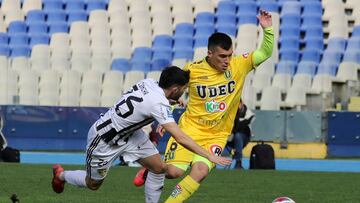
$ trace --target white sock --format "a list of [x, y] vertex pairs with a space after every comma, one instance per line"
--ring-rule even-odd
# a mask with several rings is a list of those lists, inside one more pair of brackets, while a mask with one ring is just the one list
[[87, 187], [85, 179], [86, 177], [86, 171], [82, 170], [76, 170], [74, 171], [64, 171], [61, 175], [67, 183], [77, 186], [82, 187]]
[[159, 199], [161, 195], [164, 183], [165, 177], [165, 173], [159, 174], [155, 174], [149, 171], [147, 175], [146, 181], [145, 184], [145, 199], [146, 203], [158, 203]]

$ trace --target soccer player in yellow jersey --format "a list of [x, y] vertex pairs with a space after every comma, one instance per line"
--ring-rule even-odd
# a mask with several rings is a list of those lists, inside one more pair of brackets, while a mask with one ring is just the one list
[[[208, 55], [203, 60], [188, 64], [183, 68], [190, 71], [189, 92], [189, 101], [186, 110], [180, 119], [179, 124], [180, 128], [187, 134], [195, 140], [198, 144], [214, 154], [220, 155], [232, 130], [246, 75], [257, 66], [271, 56], [274, 42], [274, 38], [271, 13], [261, 10], [258, 19], [260, 24], [264, 31], [263, 40], [260, 48], [250, 53], [237, 56], [233, 56], [232, 39], [224, 33], [215, 33], [210, 36], [208, 42]], [[198, 189], [201, 182], [205, 179], [209, 172], [215, 165], [207, 159], [191, 152], [180, 145], [172, 138], [168, 142], [165, 157], [166, 164], [169, 164], [166, 178], [176, 178], [182, 176], [187, 169], [191, 166], [191, 171], [182, 181], [177, 184], [165, 203], [182, 202], [187, 199]], [[145, 188], [146, 202], [158, 202], [163, 184], [164, 180], [164, 174], [163, 176], [149, 172], [146, 179]]]

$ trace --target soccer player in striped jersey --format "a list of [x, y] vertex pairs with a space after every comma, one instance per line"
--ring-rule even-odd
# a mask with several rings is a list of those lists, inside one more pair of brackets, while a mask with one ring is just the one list
[[120, 155], [123, 156], [125, 161], [137, 161], [151, 172], [157, 178], [162, 178], [162, 174], [167, 171], [167, 165], [162, 160], [158, 151], [149, 138], [141, 128], [155, 120], [163, 126], [166, 130], [170, 132], [177, 142], [193, 152], [205, 157], [213, 162], [224, 165], [229, 165], [231, 160], [210, 153], [198, 145], [180, 129], [174, 120], [171, 109], [170, 101], [179, 99], [187, 87], [189, 79], [189, 72], [174, 66], [165, 68], [162, 72], [158, 83], [151, 79], [145, 79], [139, 82], [121, 96], [118, 102], [94, 123], [88, 132], [87, 145], [86, 170], [66, 171], [59, 165], [53, 165], [53, 172], [52, 187], [55, 192], [59, 193], [63, 192], [65, 182], [74, 185], [81, 187], [86, 187], [93, 190], [97, 190], [101, 185], [107, 174], [112, 164]]
[[[274, 34], [272, 26], [272, 18], [270, 13], [260, 10], [260, 14], [258, 17], [259, 22], [264, 31], [263, 40], [260, 48], [250, 53], [233, 56], [232, 39], [224, 33], [215, 33], [210, 36], [208, 42], [208, 55], [203, 60], [188, 64], [183, 68], [190, 71], [189, 90], [189, 100], [186, 110], [181, 117], [179, 123], [180, 128], [195, 140], [201, 147], [214, 154], [220, 155], [226, 144], [227, 139], [232, 130], [236, 113], [238, 108], [245, 78], [249, 72], [271, 56], [274, 42]], [[185, 201], [199, 188], [200, 184], [206, 177], [210, 171], [215, 165], [212, 161], [204, 157], [199, 156], [186, 149], [171, 137], [168, 142], [165, 157], [165, 162], [169, 164], [166, 178], [176, 178], [182, 176], [187, 169], [191, 167], [190, 173], [180, 182], [175, 187], [172, 193], [166, 201], [168, 203]], [[147, 202], [158, 202], [161, 192], [160, 188], [163, 184], [156, 181], [163, 179], [153, 177], [154, 173], [148, 172], [145, 184], [145, 193]]]

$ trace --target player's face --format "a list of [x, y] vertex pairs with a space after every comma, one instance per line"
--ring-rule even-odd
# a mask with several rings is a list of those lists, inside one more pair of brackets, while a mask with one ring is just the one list
[[233, 48], [231, 48], [228, 50], [223, 49], [220, 47], [216, 47], [212, 50], [208, 50], [208, 61], [212, 67], [221, 72], [225, 72], [227, 69], [229, 65], [233, 52]]
[[187, 85], [183, 85], [185, 86], [177, 86], [173, 88], [172, 93], [173, 94], [171, 94], [169, 99], [175, 100], [176, 101], [182, 96], [185, 91], [187, 87]]

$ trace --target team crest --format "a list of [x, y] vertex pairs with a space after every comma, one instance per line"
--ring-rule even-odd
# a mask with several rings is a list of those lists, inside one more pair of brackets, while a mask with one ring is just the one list
[[107, 173], [107, 169], [98, 169], [98, 171], [96, 172], [98, 172], [100, 176], [105, 177]]
[[175, 198], [176, 197], [182, 192], [182, 189], [180, 185], [176, 185], [173, 191], [172, 190], [171, 196]]
[[224, 73], [226, 79], [230, 79], [232, 75], [231, 76], [231, 71], [230, 70], [226, 70]]
[[214, 154], [218, 156], [220, 156], [222, 152], [222, 147], [216, 144], [214, 144], [210, 146], [210, 151]]

